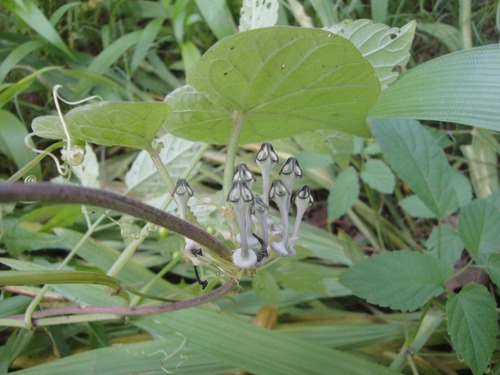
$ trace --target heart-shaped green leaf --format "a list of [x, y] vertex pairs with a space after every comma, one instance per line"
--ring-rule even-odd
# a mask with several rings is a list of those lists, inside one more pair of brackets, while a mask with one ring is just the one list
[[227, 144], [233, 126], [236, 113], [244, 122], [238, 143], [249, 143], [285, 137], [316, 129], [325, 128], [342, 131], [350, 134], [366, 136], [368, 132], [365, 122], [366, 115], [379, 95], [380, 85], [370, 64], [350, 41], [323, 30], [287, 27], [273, 27], [246, 31], [223, 39], [206, 52], [204, 56], [196, 62], [188, 72], [187, 81], [189, 85], [176, 90], [167, 96], [166, 101], [174, 111], [165, 124], [167, 130], [180, 137], [211, 143]]
[[[64, 117], [72, 141], [82, 141], [107, 146], [118, 146], [148, 149], [162, 124], [171, 111], [167, 104], [159, 102], [146, 102], [142, 103], [126, 102], [99, 102], [78, 107], [69, 111]], [[66, 139], [59, 116], [43, 116], [35, 118], [32, 123], [32, 128], [36, 135], [40, 137], [54, 139]]]

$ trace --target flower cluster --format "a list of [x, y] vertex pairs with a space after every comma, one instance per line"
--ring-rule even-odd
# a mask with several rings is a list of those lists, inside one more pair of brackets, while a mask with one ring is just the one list
[[[263, 143], [254, 160], [261, 170], [263, 190], [263, 195], [260, 197], [255, 195], [251, 189], [256, 180], [253, 174], [245, 164], [238, 165], [234, 175], [232, 187], [227, 197], [234, 209], [239, 230], [237, 240], [240, 246], [233, 254], [233, 263], [240, 268], [245, 269], [262, 265], [269, 255], [269, 250], [279, 256], [295, 256], [294, 244], [297, 238], [300, 224], [306, 209], [314, 203], [309, 186], [304, 186], [293, 198], [296, 208], [296, 219], [291, 237], [289, 231], [289, 211], [292, 199], [293, 186], [303, 175], [297, 159], [289, 157], [279, 172], [280, 176], [279, 180], [270, 181], [271, 171], [278, 163], [279, 159], [271, 144]], [[274, 201], [280, 212], [280, 222], [275, 225], [269, 216], [269, 204], [270, 200]]]

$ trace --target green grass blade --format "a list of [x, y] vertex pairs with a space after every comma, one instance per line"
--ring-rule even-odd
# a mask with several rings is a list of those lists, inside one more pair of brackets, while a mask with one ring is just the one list
[[21, 61], [21, 60], [32, 52], [42, 47], [45, 43], [39, 40], [33, 40], [22, 44], [15, 48], [3, 61], [0, 65], [0, 82], [2, 82], [13, 67]]
[[[96, 75], [104, 75], [109, 68], [119, 60], [128, 49], [139, 42], [142, 35], [142, 31], [137, 31], [124, 35], [116, 40], [99, 54], [90, 64], [85, 73]], [[85, 81], [81, 81], [75, 89], [75, 95], [82, 95], [91, 85]]]
[[397, 373], [353, 355], [325, 348], [320, 345], [277, 332], [263, 329], [242, 320], [223, 313], [195, 308], [175, 313], [153, 316], [145, 316], [132, 319], [132, 323], [148, 331], [157, 337], [171, 337], [173, 329], [187, 339], [187, 345], [195, 351], [206, 354], [212, 358], [222, 360], [243, 370], [258, 374], [288, 375], [319, 374], [339, 375], [360, 374], [384, 375]]
[[15, 84], [9, 85], [2, 91], [0, 93], [0, 108], [4, 107], [8, 103], [16, 96], [28, 88], [35, 80], [39, 76], [47, 72], [55, 69], [59, 69], [59, 67], [53, 66], [49, 66], [40, 69], [32, 73], [18, 81]]
[[418, 66], [402, 76], [392, 85], [382, 93], [369, 115], [375, 117], [386, 117], [405, 118], [451, 122], [480, 127], [500, 131], [500, 108], [498, 104], [500, 100], [500, 45], [491, 45], [465, 50], [444, 56]]
[[60, 36], [49, 21], [32, 0], [25, 0], [21, 1], [17, 0], [13, 1], [12, 0], [5, 3], [8, 9], [22, 19], [26, 24], [32, 28], [45, 39], [63, 52], [69, 57], [74, 58], [72, 51], [68, 48]]
[[209, 2], [204, 0], [196, 0], [196, 4], [207, 24], [217, 39], [221, 39], [234, 33], [235, 29], [234, 21], [226, 0], [213, 0]]
[[[24, 143], [24, 138], [28, 133], [24, 125], [20, 122], [18, 118], [9, 112], [0, 109], [0, 152], [4, 154], [15, 162], [18, 168], [21, 168], [32, 160], [33, 156], [32, 151], [28, 150]], [[41, 170], [39, 165], [35, 165], [28, 173], [33, 175], [39, 179], [41, 178]]]
[[146, 56], [148, 52], [154, 44], [154, 41], [160, 30], [163, 24], [164, 19], [158, 18], [149, 22], [144, 29], [138, 43], [131, 60], [130, 68], [131, 72], [135, 71]]

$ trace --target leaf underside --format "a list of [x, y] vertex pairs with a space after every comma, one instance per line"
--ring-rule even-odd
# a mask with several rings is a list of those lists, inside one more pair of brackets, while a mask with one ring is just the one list
[[363, 136], [369, 135], [365, 120], [367, 113], [379, 95], [380, 85], [370, 64], [350, 41], [322, 30], [287, 27], [273, 27], [247, 31], [225, 38], [215, 45], [188, 71], [187, 78], [188, 85], [169, 93], [165, 100], [174, 110], [165, 125], [167, 130], [180, 137], [209, 143], [226, 144], [230, 136], [236, 113], [244, 121], [239, 143], [249, 143], [286, 137], [315, 129], [326, 128]]

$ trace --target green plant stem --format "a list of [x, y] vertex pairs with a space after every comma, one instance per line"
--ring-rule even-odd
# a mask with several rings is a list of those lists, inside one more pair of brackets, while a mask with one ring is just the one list
[[232, 252], [225, 244], [202, 229], [188, 222], [178, 218], [168, 213], [136, 200], [121, 195], [98, 189], [93, 189], [76, 186], [45, 183], [35, 183], [31, 184], [0, 184], [0, 202], [6, 203], [11, 202], [32, 201], [36, 200], [44, 202], [70, 203], [91, 205], [121, 212], [163, 227], [193, 240], [213, 251], [222, 258], [229, 260]]
[[459, 11], [460, 25], [462, 44], [463, 49], [468, 49], [473, 47], [472, 37], [471, 18], [471, 0], [459, 0]]
[[162, 179], [167, 187], [169, 193], [173, 194], [175, 187], [175, 185], [172, 179], [168, 173], [159, 155], [158, 149], [154, 147], [152, 147], [146, 150], [149, 154], [154, 164]]
[[235, 162], [239, 139], [243, 125], [243, 119], [237, 111], [233, 111], [233, 127], [230, 136], [227, 148], [226, 160], [224, 172], [223, 195], [224, 200], [228, 195], [232, 185], [232, 181], [235, 167]]
[[[62, 315], [71, 315], [104, 314], [116, 316], [132, 316], [156, 314], [175, 311], [200, 305], [214, 300], [223, 296], [232, 290], [237, 284], [236, 280], [230, 279], [225, 283], [213, 291], [202, 296], [183, 301], [174, 302], [152, 306], [73, 306], [52, 308], [40, 311], [34, 312], [32, 317], [34, 326], [39, 326], [39, 319], [44, 318]], [[15, 315], [6, 319], [22, 320], [24, 315]]]
[[[20, 169], [14, 174], [5, 181], [9, 183], [14, 183], [20, 179], [32, 168], [47, 156], [47, 154], [39, 154]], [[53, 144], [48, 147], [43, 151], [50, 153], [56, 149], [64, 147], [67, 143], [65, 141], [61, 141]]]

